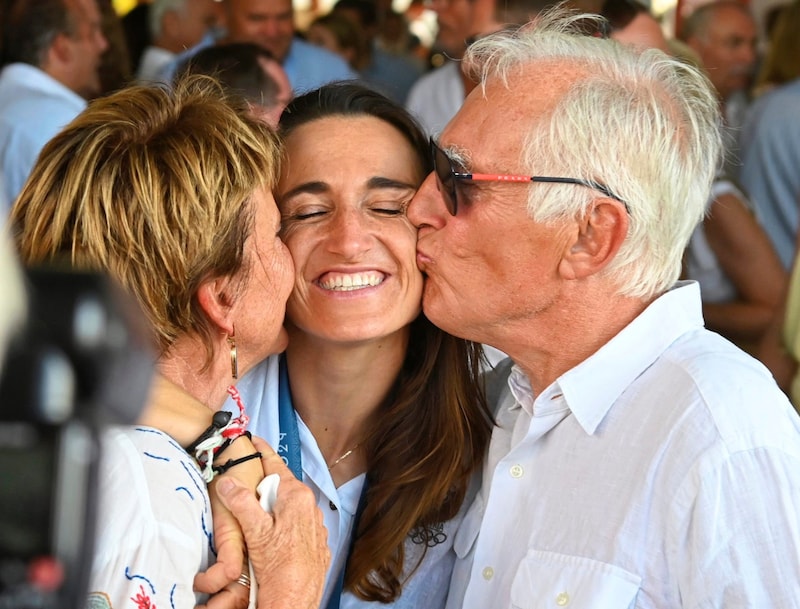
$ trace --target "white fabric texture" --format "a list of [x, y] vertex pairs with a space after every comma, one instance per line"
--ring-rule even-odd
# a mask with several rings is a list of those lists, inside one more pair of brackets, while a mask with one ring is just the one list
[[800, 419], [763, 366], [719, 336], [703, 329], [699, 290], [696, 282], [683, 282], [659, 298], [599, 351], [535, 396], [527, 378], [518, 367], [500, 364], [492, 386], [501, 383], [497, 420], [483, 474], [483, 486], [469, 510], [454, 542], [458, 557], [447, 607], [476, 609], [516, 607], [625, 608], [650, 609], [748, 607], [800, 607]]
[[[103, 606], [102, 600], [115, 609], [142, 606], [190, 608], [206, 599], [192, 590], [195, 574], [206, 569], [212, 560], [213, 524], [206, 485], [195, 462], [171, 437], [156, 429], [145, 427], [114, 427], [105, 432], [102, 444], [99, 511], [96, 534], [97, 541], [89, 587], [91, 606]], [[150, 605], [137, 604], [136, 600], [150, 599]]]
[[442, 130], [458, 111], [464, 102], [465, 95], [464, 86], [459, 73], [461, 61], [448, 61], [446, 64], [419, 78], [409, 92], [406, 103], [406, 108], [420, 123], [428, 135], [436, 135]]
[[[304, 482], [314, 493], [324, 518], [332, 560], [327, 577], [321, 606], [325, 607], [338, 579], [349, 549], [351, 531], [365, 476], [361, 475], [336, 488], [321, 452], [311, 432], [298, 415], [298, 422]], [[403, 588], [402, 596], [394, 603], [386, 604], [365, 602], [347, 592], [342, 595], [341, 609], [375, 606], [399, 609], [435, 609], [444, 606], [454, 558], [452, 547], [455, 531], [464, 511], [460, 515], [444, 524], [440, 535], [444, 541], [428, 550], [423, 563]], [[279, 356], [273, 356], [253, 369], [238, 382], [237, 386], [250, 418], [249, 430], [255, 435], [264, 438], [276, 451], [280, 441], [278, 398]], [[408, 564], [415, 565], [422, 548], [408, 537], [405, 547]], [[230, 399], [223, 408], [236, 412], [236, 407]]]

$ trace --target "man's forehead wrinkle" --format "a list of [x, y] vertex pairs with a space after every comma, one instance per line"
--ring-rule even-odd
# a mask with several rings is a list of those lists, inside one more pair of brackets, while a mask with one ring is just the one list
[[[479, 103], [483, 106], [479, 110], [474, 107], [477, 99], [462, 107], [462, 111], [456, 115], [451, 128], [447, 130], [440, 144], [441, 148], [446, 151], [451, 160], [465, 167], [471, 166], [482, 144], [489, 144], [495, 139], [504, 137], [502, 133], [497, 131], [492, 125], [497, 111], [502, 111], [501, 104], [482, 98]], [[466, 115], [464, 109], [469, 110]], [[484, 127], [489, 124], [488, 130]]]
[[[494, 159], [481, 159], [482, 148], [490, 147], [497, 153], [496, 139], [515, 140], [520, 132], [528, 133], [538, 121], [547, 116], [575, 83], [591, 76], [588, 66], [565, 59], [556, 58], [522, 63], [509, 66], [508, 83], [498, 74], [491, 74], [466, 102], [438, 143], [454, 164], [465, 170], [475, 171], [476, 167], [491, 166]], [[521, 94], [530, 104], [518, 103]]]

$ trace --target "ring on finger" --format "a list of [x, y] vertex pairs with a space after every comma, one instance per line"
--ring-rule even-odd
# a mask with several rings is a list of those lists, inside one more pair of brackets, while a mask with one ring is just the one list
[[250, 578], [248, 574], [243, 572], [236, 581], [235, 583], [237, 583], [247, 588], [251, 588], [251, 582]]

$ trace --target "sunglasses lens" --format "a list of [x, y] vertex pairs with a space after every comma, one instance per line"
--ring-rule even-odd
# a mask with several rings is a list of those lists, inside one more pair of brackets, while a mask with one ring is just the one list
[[455, 186], [455, 180], [453, 176], [449, 157], [431, 140], [433, 155], [435, 172], [440, 185], [440, 189], [448, 212], [452, 215], [456, 215], [457, 208]]

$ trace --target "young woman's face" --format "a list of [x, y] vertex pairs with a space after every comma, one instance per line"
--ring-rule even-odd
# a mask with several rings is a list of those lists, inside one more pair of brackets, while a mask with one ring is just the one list
[[328, 117], [310, 122], [294, 130], [286, 140], [287, 160], [276, 192], [283, 223], [282, 236], [292, 255], [296, 269], [295, 286], [287, 306], [288, 323], [309, 335], [333, 342], [359, 342], [382, 338], [404, 329], [419, 313], [423, 281], [416, 264], [416, 230], [406, 216], [407, 205], [424, 177], [417, 155], [403, 135], [388, 123], [370, 116]]

